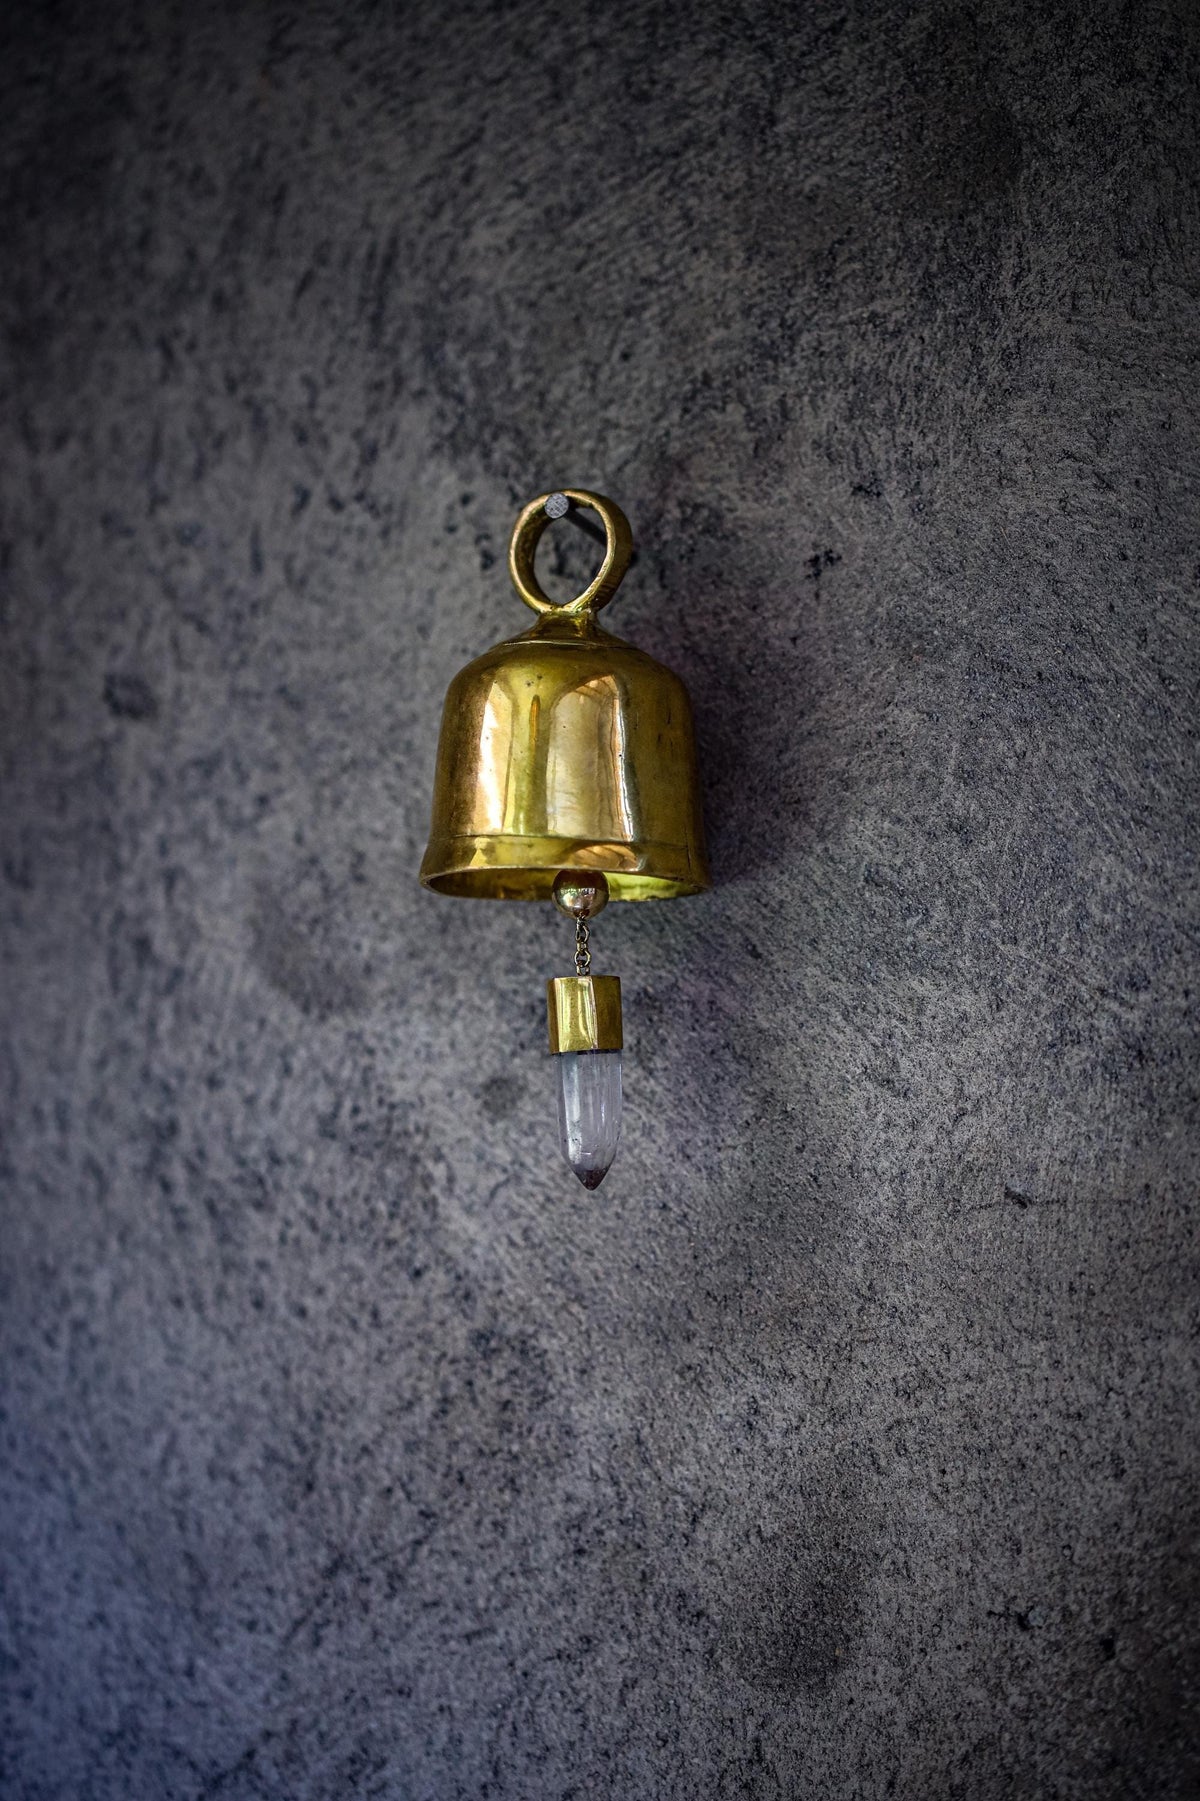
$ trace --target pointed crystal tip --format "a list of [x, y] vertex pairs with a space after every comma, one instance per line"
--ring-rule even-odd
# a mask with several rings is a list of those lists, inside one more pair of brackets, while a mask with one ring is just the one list
[[586, 1189], [593, 1191], [599, 1187], [603, 1181], [607, 1172], [607, 1167], [600, 1169], [575, 1169], [575, 1173]]

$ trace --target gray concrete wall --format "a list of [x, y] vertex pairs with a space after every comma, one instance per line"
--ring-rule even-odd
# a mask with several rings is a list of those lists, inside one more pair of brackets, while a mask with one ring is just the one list
[[[1193, 5], [947, 6], [11, 5], [3, 19], [0, 547], [4, 616], [0, 1787], [6, 1797], [475, 1798], [1190, 1796], [1196, 1792], [1196, 708], [1197, 14]], [[541, 983], [568, 966], [570, 930], [547, 909], [444, 901], [417, 888], [441, 695], [456, 667], [521, 621], [502, 563], [517, 505], [556, 482], [598, 486], [626, 506], [642, 550], [610, 621], [687, 678], [697, 705], [716, 890], [704, 900], [608, 911], [597, 960], [627, 985], [626, 1130], [618, 1165], [594, 1197], [558, 1161]]]

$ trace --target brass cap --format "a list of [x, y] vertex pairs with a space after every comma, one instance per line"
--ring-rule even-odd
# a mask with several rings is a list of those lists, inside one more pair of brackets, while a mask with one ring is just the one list
[[613, 976], [575, 976], [550, 979], [547, 984], [548, 1023], [550, 1048], [553, 1053], [621, 1050], [623, 1045], [620, 980]]

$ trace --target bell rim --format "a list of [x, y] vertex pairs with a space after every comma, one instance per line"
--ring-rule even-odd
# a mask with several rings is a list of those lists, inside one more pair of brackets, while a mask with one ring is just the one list
[[455, 838], [428, 847], [420, 869], [420, 884], [433, 892], [457, 898], [550, 901], [555, 877], [566, 869], [605, 874], [611, 900], [626, 902], [684, 898], [708, 891], [712, 885], [707, 865], [694, 848], [676, 844], [574, 844], [570, 841], [484, 836]]

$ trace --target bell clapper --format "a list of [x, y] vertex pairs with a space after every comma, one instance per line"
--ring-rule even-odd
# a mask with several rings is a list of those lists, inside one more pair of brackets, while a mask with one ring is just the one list
[[621, 1079], [622, 1035], [620, 985], [618, 977], [592, 977], [589, 919], [594, 919], [608, 902], [608, 885], [603, 873], [561, 870], [552, 888], [555, 905], [575, 922], [575, 976], [550, 980], [548, 990], [550, 1046], [559, 1067], [559, 1107], [560, 1141], [563, 1155], [586, 1188], [593, 1190], [600, 1185], [615, 1155], [620, 1132], [622, 1103]]

